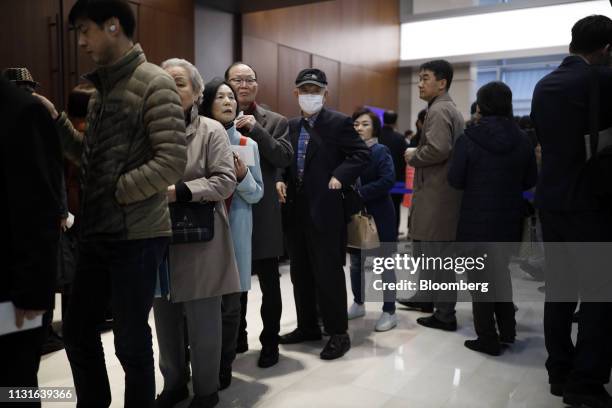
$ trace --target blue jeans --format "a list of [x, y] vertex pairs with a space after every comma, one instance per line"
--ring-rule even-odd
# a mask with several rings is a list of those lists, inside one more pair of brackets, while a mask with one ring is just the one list
[[[350, 263], [351, 285], [354, 298], [354, 302], [360, 305], [364, 303], [363, 283], [365, 279], [363, 271], [361, 252], [350, 253]], [[396, 309], [395, 304], [396, 291], [385, 291], [384, 296], [385, 302], [383, 302], [383, 312], [394, 314]], [[385, 270], [382, 275], [383, 282], [387, 283], [396, 281], [395, 272], [394, 270]]]
[[67, 355], [71, 366], [78, 401], [76, 407], [109, 407], [111, 400], [111, 393], [98, 326], [104, 319], [104, 312], [110, 298], [114, 321], [113, 325], [115, 352], [125, 372], [125, 407], [154, 407], [155, 391], [155, 380], [151, 330], [148, 321], [153, 299], [158, 268], [170, 238], [153, 238], [139, 240], [84, 242], [80, 244], [80, 252], [71, 299], [64, 325], [64, 336]]

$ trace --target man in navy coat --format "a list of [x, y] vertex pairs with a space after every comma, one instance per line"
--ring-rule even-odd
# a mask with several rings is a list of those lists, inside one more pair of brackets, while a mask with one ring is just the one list
[[355, 131], [351, 117], [323, 108], [328, 91], [325, 73], [317, 69], [304, 69], [297, 75], [295, 93], [302, 111], [302, 117], [292, 119], [289, 123], [289, 138], [293, 146], [294, 154], [291, 165], [284, 170], [283, 181], [276, 184], [280, 201], [286, 203], [287, 211], [289, 251], [291, 263], [291, 277], [294, 288], [297, 318], [297, 330], [280, 337], [280, 344], [292, 344], [322, 338], [318, 322], [317, 301], [326, 332], [331, 336], [320, 357], [329, 360], [341, 357], [350, 349], [350, 340], [347, 331], [347, 296], [343, 266], [345, 259], [346, 221], [343, 203], [343, 190], [352, 185], [369, 163], [369, 149]]
[[[546, 301], [544, 313], [545, 342], [549, 356], [546, 363], [552, 395], [563, 396], [565, 403], [573, 406], [612, 407], [612, 399], [603, 387], [610, 375], [612, 304], [589, 301], [587, 294], [596, 288], [583, 284], [602, 267], [602, 263], [593, 262], [593, 257], [578, 249], [580, 242], [601, 242], [612, 241], [612, 220], [609, 210], [597, 198], [590, 186], [591, 177], [585, 174], [587, 156], [585, 138], [590, 132], [591, 112], [598, 116], [600, 128], [608, 128], [612, 123], [612, 71], [609, 67], [612, 38], [612, 20], [604, 16], [589, 16], [577, 22], [572, 29], [570, 54], [555, 71], [543, 78], [535, 87], [531, 114], [537, 136], [542, 146], [542, 167], [537, 187], [536, 204], [539, 208], [546, 251]], [[571, 336], [573, 315], [579, 299], [581, 300], [577, 342], [573, 344]], [[591, 100], [593, 80], [599, 90], [600, 100]], [[603, 273], [609, 273], [609, 263], [604, 262], [607, 268]]]

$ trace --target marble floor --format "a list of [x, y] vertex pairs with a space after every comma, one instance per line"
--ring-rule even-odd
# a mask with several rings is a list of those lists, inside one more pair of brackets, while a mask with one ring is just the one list
[[[350, 407], [487, 408], [551, 408], [564, 406], [560, 398], [549, 395], [544, 364], [546, 356], [542, 327], [543, 307], [541, 302], [517, 304], [518, 342], [498, 358], [481, 355], [463, 347], [464, 340], [474, 337], [470, 303], [458, 304], [459, 331], [450, 333], [424, 328], [416, 324], [415, 319], [423, 314], [398, 308], [399, 325], [385, 334], [372, 331], [380, 312], [380, 304], [368, 303], [366, 317], [350, 321], [349, 328], [353, 347], [343, 358], [329, 362], [320, 360], [318, 354], [324, 345], [324, 341], [281, 347], [281, 358], [276, 366], [266, 369], [257, 368], [256, 363], [260, 347], [258, 337], [261, 326], [259, 311], [262, 296], [255, 277], [249, 297], [248, 321], [250, 350], [237, 358], [234, 365], [234, 379], [230, 388], [220, 392], [220, 407]], [[61, 351], [43, 357], [39, 375], [41, 386], [73, 386], [72, 378], [65, 352]], [[102, 336], [113, 395], [112, 407], [123, 407], [123, 372], [114, 352], [112, 332]], [[297, 323], [288, 266], [281, 267], [281, 283], [283, 298], [282, 333], [292, 330]], [[515, 267], [512, 275], [518, 291], [535, 291], [541, 284], [532, 280]], [[156, 369], [157, 390], [161, 391], [163, 379]], [[68, 405], [53, 403], [42, 406], [57, 408]], [[187, 401], [176, 407], [187, 407]], [[347, 288], [351, 293], [347, 272]], [[155, 343], [155, 357], [157, 362], [157, 347]], [[155, 326], [151, 315], [150, 325]]]

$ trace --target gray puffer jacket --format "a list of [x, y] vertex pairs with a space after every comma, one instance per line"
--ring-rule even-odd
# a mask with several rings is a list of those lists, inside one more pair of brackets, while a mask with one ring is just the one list
[[186, 163], [185, 126], [183, 110], [173, 79], [158, 66], [148, 63], [140, 46], [136, 45], [114, 65], [99, 68], [85, 77], [95, 85], [97, 91], [90, 100], [88, 109], [87, 126], [84, 137], [74, 129], [63, 112], [57, 122], [65, 155], [81, 167], [81, 181], [82, 191], [80, 217], [82, 240], [127, 240], [171, 236], [171, 227], [167, 202], [165, 193], [168, 186], [176, 183], [183, 175]]

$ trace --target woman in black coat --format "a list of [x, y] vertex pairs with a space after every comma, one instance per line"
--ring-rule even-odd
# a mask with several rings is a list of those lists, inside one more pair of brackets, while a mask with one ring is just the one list
[[[472, 247], [485, 252], [488, 256], [485, 269], [469, 276], [472, 281], [489, 282], [488, 293], [472, 292], [474, 321], [477, 339], [464, 342], [467, 348], [493, 355], [501, 355], [501, 344], [513, 343], [516, 335], [514, 309], [512, 301], [512, 286], [508, 267], [511, 244], [488, 244], [520, 242], [524, 209], [522, 193], [536, 184], [537, 172], [533, 144], [519, 128], [513, 119], [512, 106], [512, 93], [509, 87], [501, 82], [490, 82], [478, 90], [477, 99], [478, 108], [481, 118], [478, 124], [466, 129], [455, 145], [449, 171], [449, 184], [464, 191], [457, 233], [457, 241], [483, 243]], [[495, 326], [497, 321], [499, 336]]]
[[[380, 119], [371, 111], [364, 109], [356, 111], [352, 116], [356, 130], [369, 148], [371, 152], [371, 161], [360, 177], [360, 185], [358, 190], [367, 211], [374, 219], [378, 233], [380, 242], [389, 244], [397, 241], [397, 236], [395, 211], [390, 192], [396, 180], [394, 166], [390, 151], [386, 146], [378, 143], [378, 137], [381, 132]], [[365, 307], [362, 294], [363, 286], [363, 269], [361, 252], [357, 250], [350, 253], [351, 266], [351, 284], [354, 297], [354, 302], [348, 310], [348, 319], [354, 319], [365, 315]], [[395, 291], [384, 291], [383, 296], [383, 306], [382, 313], [375, 326], [375, 331], [389, 331], [397, 325], [397, 318], [395, 314]], [[394, 270], [386, 270], [382, 276], [384, 282], [395, 282]]]

